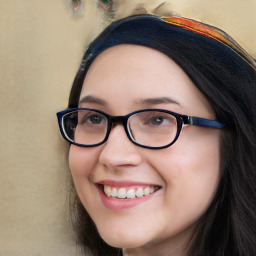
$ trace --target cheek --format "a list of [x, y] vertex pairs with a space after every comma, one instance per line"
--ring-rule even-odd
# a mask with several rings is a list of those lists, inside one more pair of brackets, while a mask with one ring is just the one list
[[209, 175], [215, 175], [219, 173], [220, 151], [220, 135], [218, 130], [211, 130], [203, 128], [196, 127], [195, 129], [190, 129], [187, 133], [183, 133], [180, 139], [176, 145], [175, 152], [173, 159], [176, 163], [177, 169], [179, 175], [191, 175], [196, 177], [199, 179]]
[[183, 136], [171, 147], [165, 150], [163, 154], [156, 157], [157, 161], [154, 165], [165, 182], [166, 186], [166, 205], [172, 205], [176, 212], [175, 216], [187, 218], [187, 213], [196, 219], [200, 217], [212, 201], [218, 186], [220, 177], [219, 162], [220, 158], [219, 153], [219, 135], [214, 131], [211, 133], [205, 133], [205, 135], [203, 130], [200, 135], [193, 134], [191, 133], [189, 137]]
[[151, 159], [156, 159], [155, 166], [164, 177], [166, 179], [172, 181], [176, 179], [174, 178], [180, 179], [181, 178], [196, 179], [200, 180], [206, 178], [206, 176], [218, 175], [219, 171], [220, 154], [219, 143], [219, 136], [207, 136], [207, 139], [204, 140], [203, 136], [195, 138], [191, 138], [190, 141], [185, 140], [181, 138], [180, 141], [178, 141], [172, 146], [159, 154], [160, 155]]
[[69, 157], [69, 165], [74, 182], [76, 186], [76, 187], [80, 184], [78, 183], [83, 183], [86, 179], [90, 179], [90, 178], [93, 174], [93, 169], [97, 162], [97, 153], [94, 149], [90, 148], [76, 147], [78, 146], [72, 145], [70, 146]]
[[97, 165], [98, 153], [97, 148], [88, 148], [78, 147], [71, 144], [69, 154], [69, 164], [71, 173], [74, 183], [77, 194], [85, 208], [90, 212], [92, 212], [91, 206], [93, 206], [95, 201], [94, 195], [96, 194], [95, 187], [93, 181], [95, 166]]

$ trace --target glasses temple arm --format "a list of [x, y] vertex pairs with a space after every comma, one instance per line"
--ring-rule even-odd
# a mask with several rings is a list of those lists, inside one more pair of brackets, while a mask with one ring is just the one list
[[217, 121], [203, 118], [190, 116], [186, 116], [188, 117], [184, 119], [183, 118], [184, 124], [188, 124], [198, 126], [204, 127], [213, 128], [221, 129], [226, 127], [226, 124], [222, 122]]

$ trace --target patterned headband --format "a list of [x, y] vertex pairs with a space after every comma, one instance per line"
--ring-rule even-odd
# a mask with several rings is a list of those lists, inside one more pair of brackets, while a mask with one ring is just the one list
[[190, 19], [182, 17], [174, 16], [170, 16], [172, 17], [163, 17], [160, 19], [172, 25], [181, 27], [187, 30], [189, 30], [193, 32], [213, 39], [231, 48], [231, 50], [235, 51], [237, 53], [246, 60], [249, 64], [255, 68], [255, 61], [237, 42], [227, 34], [223, 31], [213, 26], [206, 24]]

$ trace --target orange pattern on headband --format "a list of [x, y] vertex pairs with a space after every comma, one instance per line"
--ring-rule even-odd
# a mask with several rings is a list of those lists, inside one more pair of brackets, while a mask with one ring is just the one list
[[213, 39], [230, 47], [238, 53], [251, 65], [255, 68], [255, 62], [253, 58], [241, 47], [236, 43], [234, 39], [233, 39], [224, 32], [216, 27], [212, 26], [193, 20], [182, 17], [174, 16], [170, 16], [172, 17], [162, 17], [161, 19], [166, 22], [170, 24], [175, 25], [202, 35]]

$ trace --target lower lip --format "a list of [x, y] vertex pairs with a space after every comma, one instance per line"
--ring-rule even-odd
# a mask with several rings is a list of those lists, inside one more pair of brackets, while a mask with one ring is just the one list
[[143, 203], [154, 197], [158, 190], [148, 196], [144, 196], [139, 198], [129, 199], [119, 199], [106, 196], [104, 192], [103, 192], [101, 188], [98, 188], [99, 194], [103, 204], [108, 208], [114, 210], [120, 210], [129, 208], [134, 207]]

